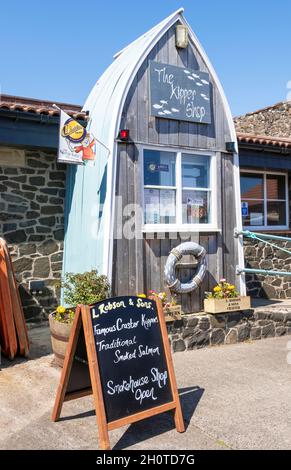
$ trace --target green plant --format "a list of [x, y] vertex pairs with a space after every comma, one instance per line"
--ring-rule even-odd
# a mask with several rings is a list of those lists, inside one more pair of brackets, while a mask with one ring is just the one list
[[54, 316], [55, 320], [61, 323], [67, 323], [69, 324], [73, 322], [74, 318], [74, 310], [70, 309], [68, 309], [65, 307], [60, 305], [60, 307], [59, 305], [54, 313]]
[[98, 275], [98, 270], [93, 270], [88, 272], [75, 274], [71, 273], [66, 273], [64, 277], [61, 281], [60, 285], [64, 290], [64, 299], [65, 303], [73, 307], [77, 306], [79, 304], [90, 305], [109, 297], [111, 289], [108, 279], [105, 275]]
[[150, 296], [157, 296], [161, 299], [163, 307], [166, 308], [167, 308], [178, 305], [177, 304], [176, 294], [172, 295], [171, 296], [169, 301], [166, 292], [160, 292], [158, 293], [152, 290], [150, 290], [149, 293]]
[[212, 292], [206, 292], [206, 298], [209, 299], [215, 298], [216, 299], [220, 299], [235, 298], [239, 296], [239, 294], [234, 285], [230, 284], [225, 280], [227, 279], [221, 279], [219, 283], [214, 287]]

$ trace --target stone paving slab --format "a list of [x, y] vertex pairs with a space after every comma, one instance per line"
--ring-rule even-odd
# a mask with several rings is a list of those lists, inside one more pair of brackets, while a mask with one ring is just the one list
[[[287, 364], [287, 344], [291, 337], [287, 336], [259, 341], [203, 349], [174, 354], [174, 361], [181, 402], [188, 430], [183, 434], [178, 434], [173, 427], [173, 422], [170, 414], [160, 415], [130, 426], [110, 432], [112, 446], [117, 449], [157, 449], [161, 450], [176, 449], [291, 449], [291, 365]], [[0, 436], [0, 449], [97, 449], [97, 429], [92, 397], [87, 397], [64, 404], [61, 422], [55, 423], [50, 422], [50, 415], [61, 370], [53, 365], [53, 357], [50, 353], [49, 336], [49, 328], [37, 328], [29, 331], [32, 344], [32, 359], [28, 361], [20, 359], [16, 362], [2, 361], [0, 373], [0, 429], [5, 430]]]

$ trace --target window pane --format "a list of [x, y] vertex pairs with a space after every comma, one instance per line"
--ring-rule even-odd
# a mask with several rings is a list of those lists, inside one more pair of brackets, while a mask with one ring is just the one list
[[175, 170], [176, 154], [171, 152], [167, 152], [148, 150], [144, 150], [144, 185], [163, 186], [176, 186], [176, 181]]
[[242, 199], [263, 199], [264, 197], [264, 192], [263, 175], [247, 173], [241, 173], [240, 179], [241, 187], [241, 195]]
[[145, 220], [145, 224], [171, 224], [176, 223], [176, 191], [174, 190], [144, 189], [144, 209], [145, 211], [144, 216]]
[[267, 204], [267, 224], [273, 226], [282, 226], [286, 225], [286, 203], [284, 202], [273, 202], [268, 201]]
[[182, 186], [189, 188], [209, 188], [210, 184], [209, 180], [210, 166], [210, 156], [189, 155], [183, 154], [182, 157]]
[[267, 199], [277, 200], [280, 199], [286, 199], [285, 177], [286, 176], [280, 175], [267, 175]]
[[246, 202], [248, 204], [248, 208], [247, 215], [243, 216], [243, 225], [246, 226], [263, 226], [264, 224], [264, 206], [263, 201], [243, 201], [241, 202]]
[[201, 224], [210, 223], [210, 192], [206, 191], [199, 191], [183, 190], [182, 195], [182, 211], [183, 223], [188, 224]]

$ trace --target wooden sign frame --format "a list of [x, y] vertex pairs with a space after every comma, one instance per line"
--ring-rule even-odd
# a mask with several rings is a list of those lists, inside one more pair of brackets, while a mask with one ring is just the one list
[[[160, 299], [156, 298], [157, 312], [168, 371], [171, 390], [173, 401], [166, 403], [128, 416], [111, 422], [107, 422], [105, 407], [97, 355], [95, 347], [95, 343], [91, 319], [90, 306], [79, 305], [76, 309], [75, 316], [65, 356], [64, 364], [52, 414], [52, 421], [56, 421], [60, 418], [63, 402], [93, 394], [95, 407], [97, 424], [99, 433], [99, 447], [103, 450], [110, 450], [109, 431], [144, 419], [171, 410], [174, 412], [174, 420], [177, 431], [181, 433], [185, 431], [184, 423], [176, 381], [163, 309]], [[88, 360], [88, 364], [92, 388], [88, 388], [77, 392], [67, 392], [67, 388], [80, 332], [82, 324], [83, 328]]]

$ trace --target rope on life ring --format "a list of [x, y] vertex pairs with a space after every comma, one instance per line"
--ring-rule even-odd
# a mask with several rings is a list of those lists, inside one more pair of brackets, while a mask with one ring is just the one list
[[[176, 247], [172, 249], [168, 257], [164, 270], [166, 281], [171, 291], [175, 293], [184, 294], [192, 292], [200, 286], [204, 277], [206, 273], [207, 266], [206, 257], [206, 251], [203, 247], [198, 244], [194, 242], [185, 242]], [[183, 255], [193, 255], [199, 263], [194, 276], [190, 282], [186, 283], [182, 283], [176, 276], [176, 263], [182, 259]]]

